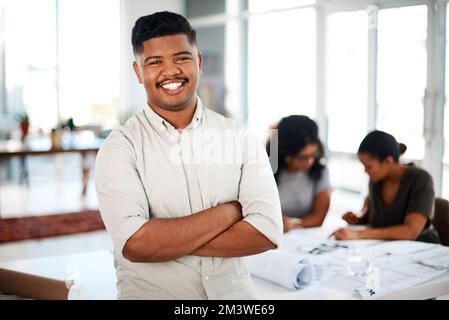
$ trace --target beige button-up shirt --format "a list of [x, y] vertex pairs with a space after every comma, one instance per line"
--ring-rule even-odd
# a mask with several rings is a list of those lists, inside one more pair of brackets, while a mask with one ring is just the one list
[[118, 299], [248, 299], [255, 298], [250, 276], [242, 258], [204, 257], [189, 255], [168, 262], [152, 263], [133, 263], [123, 257], [123, 248], [127, 240], [151, 217], [170, 218], [185, 216], [237, 199], [241, 204], [244, 219], [278, 246], [282, 235], [282, 220], [278, 193], [266, 152], [261, 144], [233, 121], [203, 107], [198, 97], [195, 114], [189, 126], [179, 131], [158, 115], [148, 106], [128, 120], [126, 124], [112, 131], [98, 153], [95, 170], [95, 180], [100, 211], [108, 232], [114, 243], [114, 261], [117, 274]]

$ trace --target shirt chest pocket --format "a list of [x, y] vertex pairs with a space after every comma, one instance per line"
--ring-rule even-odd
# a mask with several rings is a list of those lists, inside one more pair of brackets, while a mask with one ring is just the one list
[[206, 179], [208, 183], [208, 187], [210, 202], [210, 204], [212, 207], [217, 205], [236, 200], [238, 200], [239, 188], [242, 170], [240, 165], [210, 165], [205, 172], [207, 176]]

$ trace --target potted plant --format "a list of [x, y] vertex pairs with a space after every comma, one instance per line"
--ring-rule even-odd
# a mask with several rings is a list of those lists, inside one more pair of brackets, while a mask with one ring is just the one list
[[61, 149], [61, 142], [62, 134], [61, 129], [57, 128], [52, 128], [54, 129], [51, 129], [50, 137], [51, 143], [51, 148], [52, 150], [56, 150]]
[[21, 141], [23, 142], [28, 134], [30, 125], [29, 118], [28, 114], [25, 111], [17, 115], [17, 117], [16, 117], [19, 122], [20, 127], [21, 131]]

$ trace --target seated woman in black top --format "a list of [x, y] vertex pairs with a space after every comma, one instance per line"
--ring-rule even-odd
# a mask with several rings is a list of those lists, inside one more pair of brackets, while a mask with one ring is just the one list
[[357, 216], [352, 212], [348, 212], [343, 215], [343, 219], [350, 224], [367, 224], [368, 228], [361, 230], [356, 230], [349, 228], [342, 228], [333, 233], [337, 240], [361, 239], [408, 240], [414, 240], [439, 243], [439, 238], [431, 223], [433, 215], [434, 192], [432, 178], [426, 171], [411, 164], [407, 165], [399, 164], [399, 156], [406, 151], [406, 145], [398, 144], [395, 138], [389, 134], [381, 131], [373, 131], [367, 135], [360, 145], [358, 152], [358, 157], [370, 178], [369, 187], [369, 193], [364, 205], [361, 216]]

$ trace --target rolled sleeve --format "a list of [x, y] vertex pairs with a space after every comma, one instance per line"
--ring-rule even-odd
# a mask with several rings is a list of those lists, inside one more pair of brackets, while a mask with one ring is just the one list
[[246, 132], [243, 153], [243, 162], [242, 173], [239, 192], [239, 202], [241, 203], [244, 220], [255, 228], [277, 246], [281, 245], [280, 244], [283, 232], [281, 209], [278, 191], [266, 152], [259, 140], [252, 134]]
[[95, 183], [99, 207], [101, 215], [107, 230], [113, 242], [116, 253], [123, 255], [123, 248], [127, 240], [148, 221], [149, 213], [149, 207], [145, 191], [136, 168], [131, 144], [120, 131], [113, 131], [99, 150], [96, 160], [95, 167]]

